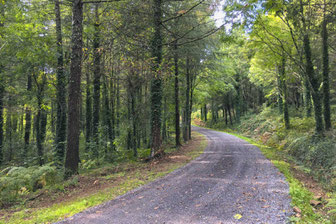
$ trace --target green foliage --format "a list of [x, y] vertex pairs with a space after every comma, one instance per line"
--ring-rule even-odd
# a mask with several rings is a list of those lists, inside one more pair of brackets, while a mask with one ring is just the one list
[[48, 165], [40, 167], [35, 166], [27, 168], [23, 167], [14, 167], [5, 169], [1, 172], [0, 181], [0, 206], [3, 206], [12, 203], [16, 202], [21, 199], [29, 193], [34, 192], [44, 187], [53, 185], [62, 179], [61, 176], [54, 166], [52, 167]]
[[331, 216], [331, 218], [334, 224], [336, 221], [336, 194], [334, 193], [330, 198], [328, 201], [327, 207], [330, 209], [328, 212]]

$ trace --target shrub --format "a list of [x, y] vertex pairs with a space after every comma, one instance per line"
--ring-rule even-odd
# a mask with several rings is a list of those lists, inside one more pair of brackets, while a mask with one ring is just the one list
[[61, 176], [55, 168], [47, 165], [40, 167], [36, 166], [28, 167], [29, 168], [21, 167], [15, 167], [7, 168], [1, 172], [0, 177], [0, 207], [17, 201], [22, 198], [29, 193], [37, 190], [46, 186], [53, 185], [61, 179]]

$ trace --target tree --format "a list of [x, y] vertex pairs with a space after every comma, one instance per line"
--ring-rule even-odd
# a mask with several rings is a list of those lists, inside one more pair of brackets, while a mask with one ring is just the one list
[[61, 21], [60, 4], [59, 0], [55, 0], [55, 13], [57, 48], [57, 101], [57, 105], [56, 134], [55, 142], [56, 148], [56, 156], [57, 162], [59, 167], [63, 166], [66, 136], [66, 80], [66, 76], [64, 70], [63, 51], [62, 28]]
[[81, 74], [82, 49], [83, 43], [82, 39], [82, 35], [83, 27], [82, 29], [83, 13], [83, 5], [81, 0], [73, 0], [72, 5], [72, 20], [71, 57], [70, 71], [69, 86], [68, 90], [69, 94], [68, 101], [68, 118], [67, 125], [68, 129], [67, 134], [67, 148], [65, 162], [65, 177], [68, 177], [74, 174], [78, 174], [79, 152], [79, 134], [80, 130], [79, 121], [80, 90]]

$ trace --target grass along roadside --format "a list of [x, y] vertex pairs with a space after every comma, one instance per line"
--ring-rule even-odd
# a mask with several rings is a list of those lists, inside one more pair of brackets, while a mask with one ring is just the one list
[[[214, 130], [224, 132], [233, 135], [242, 139], [258, 147], [264, 155], [267, 158], [278, 168], [281, 173], [283, 173], [286, 179], [289, 184], [290, 190], [290, 194], [292, 201], [292, 207], [296, 209], [296, 214], [291, 217], [291, 222], [296, 223], [310, 223], [308, 224], [314, 223], [318, 224], [323, 223], [323, 224], [334, 223], [324, 210], [314, 208], [310, 202], [315, 200], [313, 193], [309, 191], [300, 180], [296, 178], [293, 172], [293, 165], [286, 161], [285, 155], [279, 149], [272, 147], [267, 146], [262, 143], [256, 141], [246, 137], [233, 132], [232, 130], [226, 130], [212, 129]], [[209, 129], [211, 128], [203, 127]], [[193, 125], [197, 126], [196, 124]]]
[[[162, 177], [186, 164], [197, 157], [202, 154], [207, 145], [207, 141], [205, 137], [199, 133], [193, 132], [193, 139], [179, 149], [180, 150], [169, 149], [167, 154], [162, 158], [149, 163], [137, 162], [130, 164], [125, 164], [115, 172], [107, 167], [95, 170], [93, 172], [84, 174], [85, 176], [78, 176], [79, 180], [83, 179], [93, 181], [90, 185], [79, 186], [74, 183], [73, 190], [65, 194], [56, 195], [55, 203], [49, 204], [43, 200], [50, 198], [55, 195], [49, 195], [47, 191], [44, 197], [35, 200], [33, 208], [18, 207], [14, 210], [3, 211], [0, 223], [49, 223], [58, 221], [87, 209], [87, 208], [95, 206], [124, 194], [129, 191]], [[99, 178], [88, 178], [87, 176], [94, 176]], [[76, 188], [85, 188], [80, 190], [76, 191]]]

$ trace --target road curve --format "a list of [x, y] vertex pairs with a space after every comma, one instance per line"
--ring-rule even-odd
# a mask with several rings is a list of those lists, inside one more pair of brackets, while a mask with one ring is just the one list
[[108, 202], [75, 215], [59, 223], [71, 223], [82, 224], [87, 223], [130, 224], [169, 223], [202, 223], [206, 224], [231, 223], [249, 223], [253, 224], [260, 223], [287, 223], [291, 212], [289, 192], [289, 187], [284, 177], [271, 162], [264, 157], [258, 148], [232, 135], [202, 128], [194, 127], [193, 129], [205, 135], [208, 140], [208, 145], [204, 153], [195, 160], [165, 177], [137, 189]]

